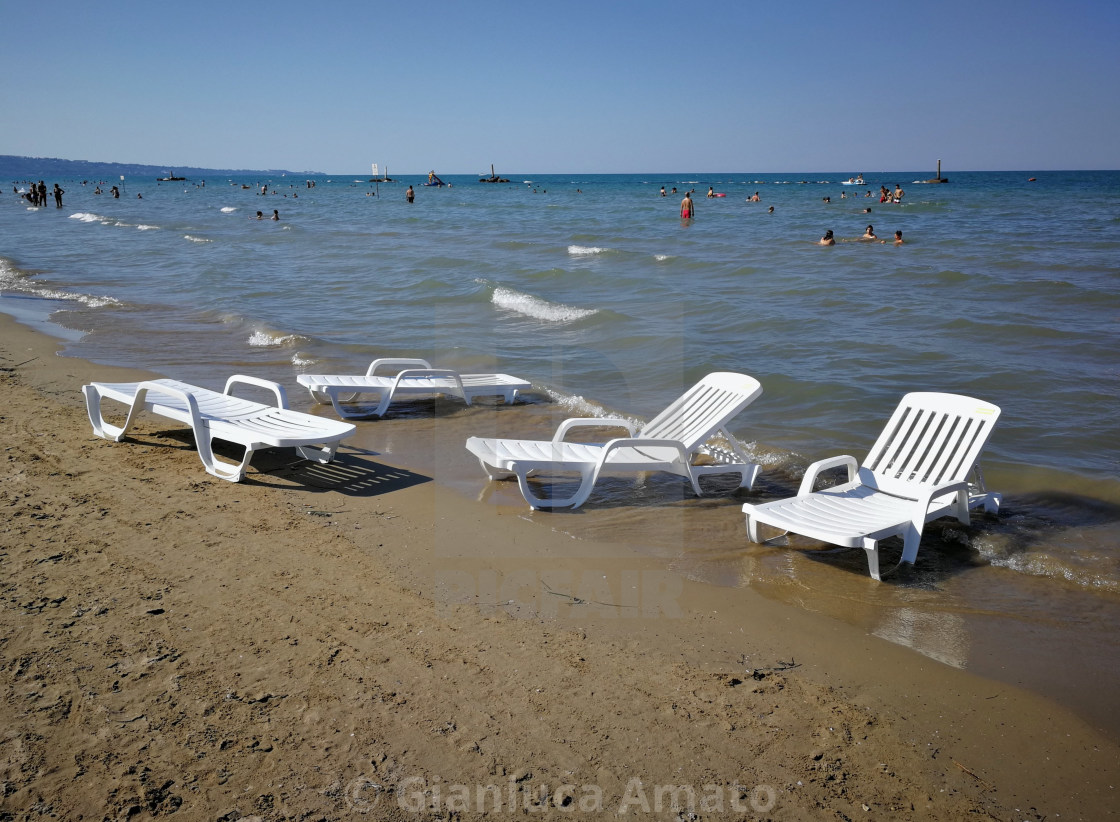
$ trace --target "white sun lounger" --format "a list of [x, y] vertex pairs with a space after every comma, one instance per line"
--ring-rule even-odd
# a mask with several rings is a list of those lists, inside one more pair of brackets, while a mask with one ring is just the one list
[[[702, 495], [698, 480], [701, 475], [739, 473], [741, 487], [751, 487], [760, 467], [743, 454], [724, 426], [763, 391], [756, 379], [738, 373], [718, 372], [709, 374], [640, 430], [629, 420], [610, 418], [574, 418], [562, 422], [551, 441], [504, 439], [471, 437], [465, 442], [492, 480], [516, 475], [523, 496], [533, 509], [581, 506], [589, 496], [601, 472], [641, 472], [664, 471], [688, 478], [697, 496]], [[532, 473], [539, 472], [579, 472], [582, 481], [574, 494], [566, 498], [539, 499], [532, 491], [527, 480]], [[567, 442], [563, 439], [571, 429], [581, 426], [617, 426], [625, 428], [631, 436], [613, 439], [603, 444]], [[722, 435], [724, 446], [711, 445], [707, 442], [716, 434]], [[693, 464], [702, 453], [712, 460], [712, 464]]]
[[[501, 396], [506, 403], [513, 403], [520, 391], [530, 389], [531, 383], [506, 374], [462, 374], [449, 369], [434, 369], [427, 360], [410, 358], [383, 358], [372, 361], [365, 375], [297, 375], [297, 381], [308, 389], [313, 399], [323, 404], [330, 402], [341, 418], [358, 419], [383, 416], [393, 400], [403, 397], [446, 395], [459, 397], [468, 405], [478, 396]], [[378, 404], [374, 410], [360, 410], [345, 407], [344, 403], [353, 403], [362, 394], [378, 394]], [[376, 375], [377, 370], [385, 368], [403, 369], [391, 375]]]
[[[978, 460], [1000, 414], [999, 407], [970, 397], [939, 393], [912, 393], [905, 395], [861, 467], [848, 455], [818, 461], [807, 469], [797, 496], [773, 502], [743, 505], [749, 539], [760, 543], [758, 528], [760, 523], [840, 546], [865, 548], [872, 578], [880, 580], [878, 541], [890, 536], [902, 536], [905, 544], [899, 564], [915, 562], [925, 523], [945, 516], [955, 516], [962, 524], [969, 525], [969, 509], [981, 505], [991, 514], [998, 511], [1002, 495], [985, 491]], [[846, 466], [848, 482], [813, 492], [819, 472]], [[967, 479], [972, 472], [974, 483]]]
[[[193, 431], [199, 456], [207, 472], [219, 478], [234, 482], [242, 480], [254, 451], [264, 448], [294, 448], [305, 459], [326, 463], [334, 458], [340, 441], [355, 431], [354, 425], [290, 410], [283, 387], [274, 382], [243, 375], [229, 377], [223, 394], [168, 378], [130, 383], [90, 383], [82, 388], [95, 435], [118, 442], [122, 440], [140, 409], [189, 425]], [[278, 405], [272, 406], [232, 396], [232, 387], [237, 383], [264, 386], [275, 393]], [[214, 438], [242, 445], [246, 451], [240, 464], [235, 465], [216, 459], [211, 443]], [[128, 406], [127, 417], [120, 428], [105, 421], [101, 406], [106, 398]]]

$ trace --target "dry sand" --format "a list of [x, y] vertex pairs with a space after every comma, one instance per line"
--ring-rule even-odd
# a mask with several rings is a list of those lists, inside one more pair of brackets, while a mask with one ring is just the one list
[[358, 453], [344, 445], [337, 466], [313, 466], [285, 453], [260, 454], [244, 483], [234, 485], [205, 475], [188, 436], [149, 416], [129, 441], [117, 444], [93, 438], [78, 388], [87, 381], [136, 378], [130, 372], [57, 356], [51, 338], [0, 316], [0, 442], [3, 446], [0, 643], [2, 819], [382, 819], [569, 818], [734, 819], [1103, 819], [1115, 814], [1119, 748], [1071, 714], [1040, 697], [958, 671], [834, 621], [744, 591], [688, 582], [652, 559], [612, 544], [573, 556], [570, 539], [510, 509], [480, 504], [395, 464], [391, 454]]

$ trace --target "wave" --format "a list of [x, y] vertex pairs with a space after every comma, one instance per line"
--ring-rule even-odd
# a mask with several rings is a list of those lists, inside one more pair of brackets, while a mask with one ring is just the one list
[[98, 308], [121, 304], [118, 299], [108, 296], [91, 295], [62, 291], [39, 284], [32, 280], [29, 274], [19, 269], [6, 260], [0, 259], [0, 291], [11, 291], [45, 299], [76, 302], [90, 308]]
[[291, 360], [292, 365], [297, 368], [302, 369], [314, 364], [317, 360], [313, 357], [297, 351], [292, 355]]
[[296, 334], [283, 334], [261, 330], [255, 330], [247, 340], [247, 344], [253, 347], [260, 347], [283, 346], [307, 341], [307, 338], [301, 336]]
[[543, 391], [551, 401], [571, 417], [601, 418], [603, 417], [622, 418], [639, 425], [641, 421], [636, 418], [631, 418], [608, 411], [602, 406], [579, 395], [568, 394], [544, 386]]
[[654, 259], [659, 262], [663, 262], [674, 258], [673, 255], [661, 254], [655, 254]]
[[117, 227], [134, 227], [142, 231], [159, 229], [159, 226], [143, 224], [134, 226], [126, 222], [88, 212], [78, 212], [70, 215], [69, 219], [74, 219], [82, 222], [91, 223], [99, 223], [103, 225], [111, 225]]
[[1120, 582], [1114, 572], [1115, 558], [1081, 546], [1077, 553], [1063, 558], [1050, 550], [1031, 552], [1015, 550], [998, 535], [988, 535], [972, 540], [972, 545], [985, 560], [991, 565], [1031, 576], [1061, 579], [1083, 588], [1120, 593]]
[[221, 213], [233, 213], [238, 209], [235, 207], [227, 206], [220, 209]]
[[213, 240], [204, 238], [196, 237], [188, 234], [183, 237], [186, 240], [196, 243], [212, 243]]
[[576, 256], [596, 255], [608, 250], [601, 247], [589, 247], [572, 244], [574, 245], [569, 245], [567, 250], [569, 255]]
[[553, 303], [543, 299], [502, 287], [496, 287], [491, 298], [492, 303], [501, 308], [545, 321], [565, 323], [579, 320], [598, 313], [598, 309], [582, 309], [558, 303]]

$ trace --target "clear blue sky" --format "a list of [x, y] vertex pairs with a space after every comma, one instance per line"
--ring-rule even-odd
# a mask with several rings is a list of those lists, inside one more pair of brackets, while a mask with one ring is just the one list
[[162, 165], [365, 172], [374, 161], [397, 173], [478, 173], [495, 163], [499, 172], [814, 171], [932, 170], [939, 157], [946, 170], [1120, 168], [1120, 3], [1115, 0], [971, 0], [856, 4], [826, 0], [671, 2], [660, 0], [457, 1], [277, 0], [99, 2], [0, 0], [2, 133], [0, 153]]

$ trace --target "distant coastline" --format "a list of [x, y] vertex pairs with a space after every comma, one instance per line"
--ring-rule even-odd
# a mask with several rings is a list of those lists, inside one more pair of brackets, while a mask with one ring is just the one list
[[322, 175], [317, 171], [294, 171], [283, 169], [219, 169], [182, 166], [170, 166], [32, 157], [9, 155], [0, 155], [0, 179], [11, 180], [58, 178], [73, 179], [98, 179], [119, 178], [119, 175], [156, 178], [173, 176], [186, 177], [265, 175], [271, 176], [284, 175], [301, 177]]

